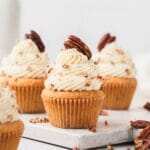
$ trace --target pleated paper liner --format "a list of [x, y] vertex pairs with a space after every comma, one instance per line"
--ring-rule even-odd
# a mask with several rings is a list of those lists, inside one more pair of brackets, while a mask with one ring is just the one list
[[103, 85], [101, 89], [104, 93], [106, 97], [105, 96], [104, 106], [102, 106], [106, 109], [119, 110], [125, 110], [129, 108], [131, 102], [136, 89], [137, 84], [137, 80], [134, 78], [114, 78], [116, 77], [112, 78], [104, 79], [104, 81]]
[[50, 91], [46, 89], [45, 89], [42, 94], [42, 96], [45, 108], [48, 115], [49, 120], [52, 125], [56, 127], [65, 128], [88, 128], [94, 125], [96, 125], [99, 114], [99, 112], [102, 106], [104, 98], [104, 95], [102, 91], [88, 91], [78, 92], [80, 91], [74, 92], [64, 92]]
[[23, 125], [22, 121], [18, 120], [19, 121], [16, 121], [8, 123], [0, 124], [0, 150], [17, 150], [18, 145], [22, 135], [24, 129], [24, 125]]
[[42, 101], [41, 94], [44, 87], [44, 79], [40, 78], [42, 79], [25, 78], [20, 78], [16, 79], [12, 78], [9, 78], [8, 83], [9, 81], [9, 87], [16, 92], [17, 102], [19, 106], [22, 113], [41, 113], [45, 112], [44, 106]]

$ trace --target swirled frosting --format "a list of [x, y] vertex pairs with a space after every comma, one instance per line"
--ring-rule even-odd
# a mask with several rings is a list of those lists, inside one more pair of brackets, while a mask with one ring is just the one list
[[61, 51], [56, 60], [56, 63], [50, 67], [48, 78], [45, 82], [45, 87], [51, 90], [66, 91], [73, 91], [92, 90], [96, 90], [100, 89], [101, 83], [100, 79], [97, 76], [96, 68], [95, 67], [94, 63], [90, 60], [88, 60], [87, 56], [84, 55], [73, 48], [74, 49], [69, 49]]
[[136, 69], [132, 59], [128, 53], [126, 52], [114, 42], [110, 44], [107, 44], [105, 48], [103, 48], [101, 52], [97, 52], [93, 57], [94, 62], [97, 66], [98, 71], [100, 76], [105, 77], [109, 76], [112, 77], [123, 77], [130, 78], [135, 77], [136, 73]]
[[46, 53], [44, 52], [41, 53], [36, 45], [33, 41], [29, 39], [25, 39], [18, 42], [14, 47], [10, 55], [7, 56], [9, 57], [4, 58], [2, 62], [2, 67], [0, 68], [0, 72], [3, 72], [6, 76], [19, 77], [23, 77], [40, 78], [45, 77], [45, 71], [47, 67], [48, 63], [48, 57]]
[[0, 87], [0, 124], [2, 123], [11, 122], [19, 119], [18, 107], [16, 103], [16, 101], [15, 94], [7, 88], [4, 87]]

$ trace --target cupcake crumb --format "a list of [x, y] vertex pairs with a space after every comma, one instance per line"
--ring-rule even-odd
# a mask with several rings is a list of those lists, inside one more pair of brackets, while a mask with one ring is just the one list
[[99, 115], [108, 116], [108, 112], [104, 110], [101, 110], [99, 114]]
[[80, 150], [76, 145], [72, 150]]
[[95, 133], [96, 131], [96, 125], [94, 125], [88, 128], [89, 130], [90, 131]]
[[113, 146], [112, 145], [108, 145], [107, 148], [107, 150], [114, 150]]
[[28, 121], [31, 123], [48, 123], [49, 122], [48, 118], [45, 117], [41, 118], [40, 118], [36, 117], [38, 118], [33, 118]]

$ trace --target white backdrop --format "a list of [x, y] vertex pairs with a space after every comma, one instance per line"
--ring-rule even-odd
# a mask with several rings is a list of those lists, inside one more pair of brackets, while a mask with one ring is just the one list
[[93, 51], [96, 49], [97, 43], [102, 34], [109, 31], [113, 34], [117, 35], [118, 41], [121, 45], [127, 49], [133, 55], [138, 53], [149, 52], [150, 48], [150, 0], [21, 0], [21, 28], [20, 37], [27, 31], [31, 29], [34, 29], [40, 32], [46, 44], [48, 52], [51, 56], [51, 59], [54, 59], [59, 49], [63, 46], [63, 42], [68, 34], [75, 34], [82, 38], [89, 46]]
[[[25, 32], [32, 29], [39, 31], [45, 42], [48, 52], [50, 56], [50, 61], [54, 60], [56, 55], [59, 51], [62, 46], [63, 46], [63, 42], [68, 34], [73, 34], [77, 35], [85, 41], [93, 51], [95, 51], [100, 37], [106, 32], [110, 32], [115, 35], [117, 35], [118, 43], [124, 47], [128, 51], [129, 51], [135, 60], [138, 72], [138, 79], [139, 83], [138, 90], [140, 95], [144, 95], [145, 99], [143, 99], [136, 95], [136, 101], [133, 101], [134, 105], [138, 105], [142, 106], [145, 101], [150, 100], [150, 35], [150, 0], [21, 0], [21, 17], [20, 36], [22, 37]], [[139, 100], [137, 103], [137, 98]]]

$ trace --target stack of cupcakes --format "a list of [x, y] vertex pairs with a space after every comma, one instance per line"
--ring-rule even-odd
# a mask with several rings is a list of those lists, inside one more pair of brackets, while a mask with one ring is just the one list
[[48, 57], [46, 53], [45, 52], [45, 47], [40, 37], [35, 31], [31, 31], [31, 33], [25, 35], [25, 39], [18, 41], [17, 42], [12, 51], [8, 57], [4, 58], [2, 62], [2, 66], [0, 70], [1, 73], [0, 82], [7, 80], [11, 89], [16, 91], [17, 101], [17, 102], [20, 107], [22, 113], [40, 113], [45, 112], [41, 97], [41, 93], [44, 87], [44, 81], [46, 77], [46, 73], [45, 72], [47, 68], [48, 64]]
[[45, 88], [42, 93], [43, 100], [49, 120], [51, 124], [57, 127], [66, 128], [88, 128], [96, 125], [100, 110], [102, 106], [104, 99], [104, 94], [100, 89], [102, 82], [98, 77], [96, 67], [91, 59], [91, 53], [89, 49], [86, 44], [81, 41], [78, 37], [72, 35], [68, 37], [68, 40], [64, 44], [65, 49], [62, 49], [56, 60], [55, 64], [50, 67], [49, 72], [48, 78], [45, 82]]
[[126, 51], [116, 44], [116, 37], [112, 36], [108, 33], [103, 36], [98, 45], [98, 51], [93, 57], [94, 62], [97, 66], [98, 71], [100, 76], [104, 81], [103, 86], [102, 84], [101, 90], [105, 93], [106, 97], [105, 99], [104, 108], [109, 109], [128, 109], [130, 105], [132, 99], [137, 85], [137, 81], [135, 77], [136, 73], [135, 65], [134, 64], [132, 59]]
[[17, 149], [21, 136], [23, 132], [24, 128], [23, 122], [20, 119], [19, 121], [18, 105], [16, 104], [16, 100], [15, 95], [8, 87], [0, 86], [0, 149], [3, 150], [17, 150]]

